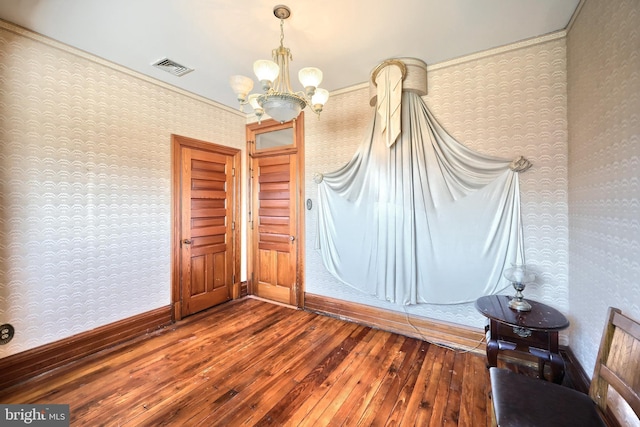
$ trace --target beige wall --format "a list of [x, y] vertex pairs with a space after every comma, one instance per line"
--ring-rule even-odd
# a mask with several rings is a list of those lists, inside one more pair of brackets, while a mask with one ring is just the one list
[[166, 305], [170, 304], [171, 192], [171, 164], [170, 135], [174, 133], [237, 148], [244, 148], [244, 115], [144, 78], [93, 57], [3, 23], [0, 32], [0, 323], [12, 323], [17, 333], [9, 344], [0, 346], [0, 357], [9, 355]]
[[[543, 273], [536, 286], [527, 288], [525, 295], [551, 305], [566, 313], [569, 309], [568, 288], [568, 207], [567, 184], [566, 57], [564, 34], [557, 34], [529, 42], [496, 50], [455, 61], [428, 67], [428, 94], [424, 99], [436, 118], [458, 141], [477, 151], [510, 159], [523, 155], [533, 162], [533, 168], [520, 175], [526, 258], [528, 263], [536, 265]], [[306, 118], [306, 196], [316, 202], [317, 190], [312, 178], [314, 173], [334, 171], [348, 161], [354, 154], [375, 111], [369, 105], [368, 86], [340, 93], [330, 99], [320, 120], [310, 114]], [[360, 293], [337, 281], [323, 267], [319, 252], [315, 248], [317, 209], [307, 210], [306, 286], [307, 292], [384, 308], [482, 328], [485, 319], [479, 315], [472, 304], [399, 306]]]
[[569, 278], [570, 314], [575, 321], [570, 336], [571, 347], [591, 376], [608, 306], [618, 307], [633, 317], [640, 319], [640, 70], [640, 2], [636, 0], [586, 0], [567, 37], [569, 148], [569, 175], [570, 263]]

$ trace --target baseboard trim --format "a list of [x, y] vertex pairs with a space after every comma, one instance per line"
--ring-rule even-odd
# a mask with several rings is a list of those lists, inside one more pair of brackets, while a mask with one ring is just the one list
[[565, 363], [566, 372], [565, 373], [571, 380], [573, 388], [588, 395], [591, 381], [584, 369], [570, 347], [561, 346], [560, 353]]
[[171, 323], [171, 306], [166, 306], [106, 325], [57, 341], [0, 359], [0, 390], [1, 390], [90, 355], [153, 331]]
[[421, 339], [440, 345], [481, 354], [485, 354], [484, 331], [480, 328], [475, 328], [398, 312], [313, 294], [305, 293], [305, 310], [331, 316], [403, 335]]

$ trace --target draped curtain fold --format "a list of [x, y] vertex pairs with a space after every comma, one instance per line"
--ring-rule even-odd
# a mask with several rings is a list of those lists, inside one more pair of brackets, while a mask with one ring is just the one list
[[521, 226], [518, 175], [509, 168], [510, 161], [474, 152], [453, 139], [437, 122], [420, 96], [411, 92], [402, 92], [402, 133], [389, 149], [381, 136], [379, 120], [375, 113], [367, 133], [353, 158], [344, 167], [323, 176], [318, 188], [318, 224], [316, 247], [320, 250], [325, 268], [345, 284], [382, 299], [403, 305], [420, 303], [453, 304], [473, 301], [480, 296], [494, 293], [506, 287], [500, 276], [504, 268], [522, 260], [522, 230]]

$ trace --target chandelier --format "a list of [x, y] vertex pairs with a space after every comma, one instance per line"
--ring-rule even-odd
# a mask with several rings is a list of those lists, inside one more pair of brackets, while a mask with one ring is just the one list
[[280, 20], [280, 46], [272, 51], [273, 60], [258, 60], [254, 62], [253, 69], [265, 92], [261, 94], [248, 94], [253, 88], [254, 83], [251, 78], [240, 75], [231, 76], [230, 85], [236, 95], [242, 109], [244, 105], [249, 104], [253, 109], [256, 116], [260, 119], [264, 113], [282, 123], [296, 118], [303, 109], [308, 105], [318, 116], [329, 97], [329, 91], [317, 87], [322, 81], [323, 73], [318, 68], [308, 67], [300, 70], [298, 76], [301, 83], [304, 88], [304, 92], [292, 92], [289, 75], [289, 62], [292, 58], [290, 50], [283, 46], [284, 36], [283, 24], [285, 19], [289, 18], [291, 11], [286, 5], [276, 5], [273, 11], [274, 15]]

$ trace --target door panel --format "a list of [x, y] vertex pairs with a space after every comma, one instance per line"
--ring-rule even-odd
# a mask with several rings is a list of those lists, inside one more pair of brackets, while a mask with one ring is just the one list
[[233, 246], [232, 215], [231, 208], [233, 204], [233, 157], [185, 147], [181, 151], [181, 202], [182, 206], [181, 241], [181, 276], [182, 316], [187, 316], [231, 299], [233, 282]]
[[296, 220], [296, 154], [284, 154], [254, 159], [254, 170], [256, 175], [253, 194], [256, 194], [257, 226], [254, 230], [257, 254], [254, 269], [255, 291], [258, 296], [293, 305], [297, 305], [296, 270], [297, 261]]

